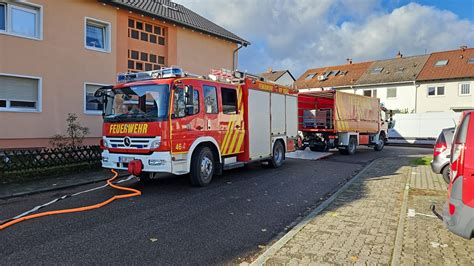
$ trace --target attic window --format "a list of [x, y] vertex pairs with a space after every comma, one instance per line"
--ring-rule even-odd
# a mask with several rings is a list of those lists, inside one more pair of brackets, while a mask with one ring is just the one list
[[377, 74], [382, 72], [383, 68], [384, 67], [377, 67], [373, 69], [372, 68], [371, 74]]
[[438, 60], [435, 64], [435, 66], [444, 66], [448, 64], [448, 60]]
[[311, 73], [313, 74], [308, 74], [305, 79], [306, 80], [308, 80], [313, 78], [318, 74], [316, 73]]
[[468, 64], [474, 64], [474, 58], [470, 58], [467, 60]]

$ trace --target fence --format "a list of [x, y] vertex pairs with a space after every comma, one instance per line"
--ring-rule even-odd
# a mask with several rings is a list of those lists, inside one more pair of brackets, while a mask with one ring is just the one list
[[99, 146], [83, 146], [79, 147], [70, 147], [64, 148], [42, 149], [20, 150], [10, 150], [0, 151], [0, 174], [19, 171], [25, 171], [42, 170], [56, 167], [60, 167], [73, 165], [88, 164], [90, 165], [99, 164], [101, 159], [101, 151]]

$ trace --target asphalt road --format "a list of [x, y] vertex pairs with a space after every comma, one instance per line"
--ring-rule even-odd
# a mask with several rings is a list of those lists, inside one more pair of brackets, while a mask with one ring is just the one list
[[[399, 155], [430, 154], [430, 149], [395, 147], [387, 147], [380, 153], [368, 148], [361, 148], [355, 156], [344, 156], [337, 153], [323, 160], [315, 161], [288, 159], [282, 168], [274, 169], [256, 164], [225, 172], [224, 176], [218, 176], [209, 187], [192, 189], [185, 178], [175, 177], [145, 185], [131, 180], [127, 186], [142, 190], [142, 196], [118, 201], [99, 209], [87, 212], [52, 216], [26, 221], [0, 231], [0, 264], [30, 264], [69, 263], [112, 264], [214, 264], [237, 263], [258, 253], [262, 245], [267, 245], [291, 228], [292, 224], [317, 206], [320, 202], [371, 161], [381, 156], [395, 158]], [[98, 186], [94, 184], [86, 186], [0, 201], [0, 220], [13, 216], [61, 195]], [[102, 201], [118, 193], [110, 187], [62, 201], [44, 210], [78, 207]]]

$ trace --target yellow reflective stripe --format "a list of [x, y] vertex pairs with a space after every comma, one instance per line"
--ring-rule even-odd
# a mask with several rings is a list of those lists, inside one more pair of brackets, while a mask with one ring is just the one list
[[232, 126], [233, 128], [234, 120], [234, 116], [231, 116], [228, 122], [228, 127], [222, 143], [222, 147], [221, 147], [223, 152], [225, 152], [226, 148], [228, 144], [229, 139], [231, 131]]
[[245, 135], [244, 118], [243, 98], [243, 94], [242, 92], [239, 96], [240, 103], [239, 106], [239, 119], [241, 127], [237, 132], [238, 134], [235, 135], [235, 139], [233, 141], [233, 145], [229, 148], [229, 153], [236, 153], [240, 152], [243, 140]]

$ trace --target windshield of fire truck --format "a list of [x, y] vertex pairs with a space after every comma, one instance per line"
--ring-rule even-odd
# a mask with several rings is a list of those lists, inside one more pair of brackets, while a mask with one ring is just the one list
[[111, 90], [107, 98], [104, 121], [109, 122], [134, 121], [159, 121], [168, 119], [169, 99], [169, 85], [165, 84], [161, 85], [154, 85], [149, 85], [133, 86], [116, 89]]

